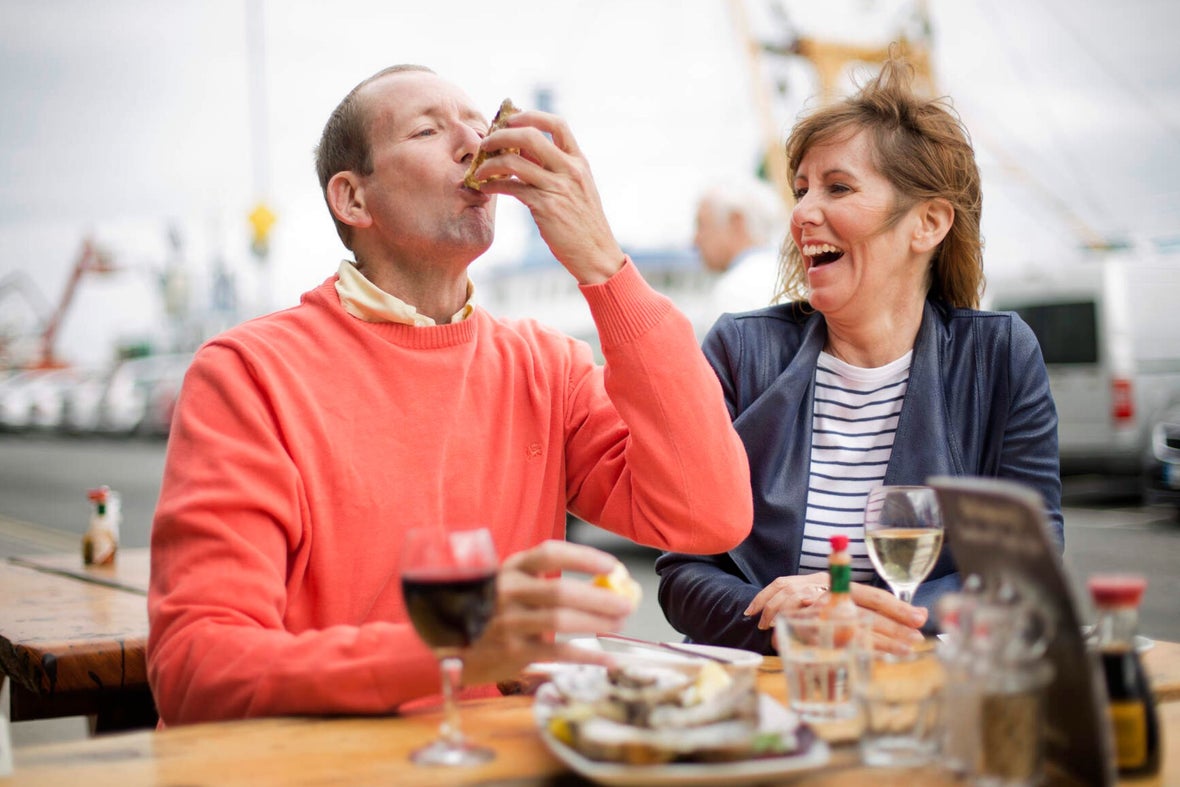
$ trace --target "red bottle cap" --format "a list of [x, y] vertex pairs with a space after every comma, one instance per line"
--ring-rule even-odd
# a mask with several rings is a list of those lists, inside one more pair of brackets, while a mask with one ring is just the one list
[[1124, 574], [1099, 574], [1090, 577], [1087, 584], [1094, 602], [1098, 606], [1138, 606], [1146, 587], [1146, 579], [1140, 575]]
[[846, 535], [839, 534], [841, 535], [834, 535], [830, 537], [830, 544], [833, 551], [839, 552], [844, 551], [847, 549], [849, 542], [849, 537]]
[[106, 502], [109, 496], [110, 490], [109, 486], [105, 485], [88, 490], [88, 499], [93, 502]]

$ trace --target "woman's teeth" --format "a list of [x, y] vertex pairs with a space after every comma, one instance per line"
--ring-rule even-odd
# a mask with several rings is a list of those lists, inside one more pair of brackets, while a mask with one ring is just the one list
[[823, 265], [834, 261], [843, 256], [843, 251], [836, 247], [826, 243], [822, 244], [811, 244], [805, 245], [802, 249], [802, 253], [812, 261], [813, 265]]

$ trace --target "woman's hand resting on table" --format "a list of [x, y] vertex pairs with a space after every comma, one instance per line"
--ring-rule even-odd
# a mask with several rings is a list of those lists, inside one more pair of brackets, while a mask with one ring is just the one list
[[619, 631], [633, 610], [632, 603], [620, 594], [592, 585], [589, 581], [560, 576], [560, 572], [567, 571], [591, 575], [608, 573], [618, 562], [617, 558], [598, 549], [562, 541], [552, 540], [509, 557], [504, 561], [497, 578], [497, 610], [481, 636], [464, 654], [464, 682], [470, 685], [492, 683], [513, 678], [529, 663], [560, 661], [605, 664], [612, 663], [607, 654], [555, 641], [554, 634]]
[[[912, 606], [901, 601], [887, 590], [853, 582], [851, 586], [851, 597], [858, 607], [872, 612], [875, 649], [901, 654], [908, 653], [925, 639], [919, 630], [929, 615], [925, 608]], [[744, 613], [749, 618], [757, 617], [758, 628], [764, 630], [772, 628], [775, 616], [828, 602], [828, 577], [823, 572], [803, 575], [778, 577], [756, 594]]]

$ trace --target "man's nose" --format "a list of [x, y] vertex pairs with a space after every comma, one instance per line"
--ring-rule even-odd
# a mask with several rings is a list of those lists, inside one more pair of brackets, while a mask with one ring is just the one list
[[475, 129], [465, 125], [461, 125], [459, 132], [459, 136], [458, 143], [456, 147], [456, 157], [462, 163], [469, 163], [478, 151], [480, 143], [483, 138]]

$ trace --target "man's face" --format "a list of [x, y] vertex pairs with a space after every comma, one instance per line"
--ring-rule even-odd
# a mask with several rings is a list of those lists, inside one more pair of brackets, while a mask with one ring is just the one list
[[715, 208], [711, 202], [706, 199], [700, 202], [697, 210], [694, 243], [701, 257], [702, 262], [707, 269], [716, 272], [723, 272], [728, 268], [734, 255], [732, 247], [732, 232], [726, 215]]
[[373, 173], [361, 177], [362, 196], [371, 219], [370, 237], [376, 237], [380, 253], [402, 260], [432, 263], [455, 259], [465, 265], [488, 249], [494, 235], [495, 197], [465, 188], [462, 182], [467, 165], [487, 131], [488, 122], [458, 87], [434, 74], [425, 72], [404, 72], [383, 77], [361, 89], [365, 103]]

